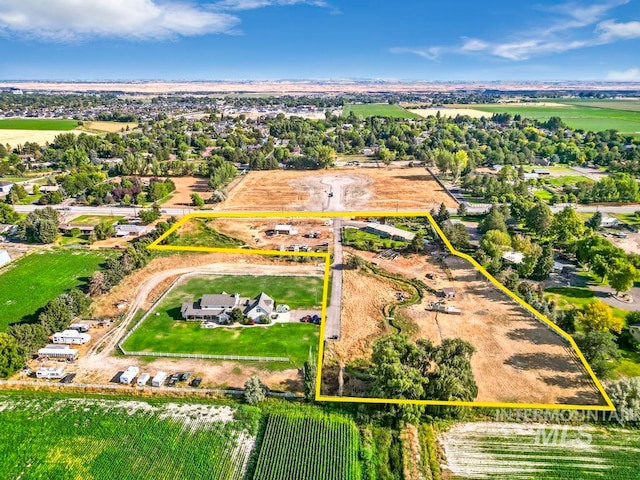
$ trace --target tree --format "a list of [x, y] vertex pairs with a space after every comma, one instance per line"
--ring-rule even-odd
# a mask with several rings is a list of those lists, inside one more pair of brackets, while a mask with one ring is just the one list
[[506, 221], [505, 217], [498, 207], [497, 205], [493, 205], [490, 210], [488, 214], [482, 219], [478, 226], [478, 228], [481, 232], [485, 233], [491, 230], [498, 230], [503, 232], [507, 232], [507, 228]]
[[33, 352], [48, 342], [48, 338], [47, 333], [44, 327], [39, 324], [14, 324], [9, 327], [8, 333], [14, 337], [19, 345], [25, 353]]
[[195, 192], [191, 194], [192, 205], [199, 207], [203, 207], [205, 203], [203, 199], [198, 193]]
[[528, 229], [541, 236], [546, 236], [550, 231], [553, 221], [553, 214], [550, 208], [544, 202], [539, 201], [529, 210], [525, 216], [525, 223]]
[[99, 271], [95, 271], [92, 275], [89, 281], [89, 295], [93, 297], [100, 295], [104, 293], [108, 290], [104, 273]]
[[552, 234], [556, 237], [556, 242], [566, 245], [575, 241], [584, 231], [584, 224], [574, 209], [570, 207], [567, 207], [555, 215], [553, 221], [551, 229]]
[[595, 254], [590, 261], [591, 269], [594, 273], [602, 278], [602, 282], [604, 283], [606, 277], [608, 272], [609, 263], [605, 257], [599, 254]]
[[303, 366], [304, 392], [306, 400], [311, 402], [315, 400], [316, 387], [317, 365], [317, 357], [310, 346], [307, 360]]
[[58, 217], [58, 213], [50, 207], [47, 207], [30, 212], [20, 226], [20, 235], [25, 241], [35, 243], [52, 243], [57, 238], [59, 225]]
[[534, 268], [532, 277], [537, 280], [546, 280], [549, 276], [553, 269], [554, 261], [554, 255], [552, 247], [549, 245], [545, 245], [542, 249], [542, 253], [538, 259], [536, 264]]
[[0, 202], [0, 224], [13, 224], [19, 220], [19, 216], [12, 207], [12, 206], [6, 203]]
[[484, 234], [480, 242], [480, 246], [488, 256], [493, 259], [500, 258], [503, 252], [511, 247], [511, 237], [505, 232], [498, 230], [490, 230]]
[[24, 353], [13, 336], [7, 333], [0, 333], [0, 377], [5, 378], [13, 374], [24, 365]]
[[422, 232], [417, 232], [412, 240], [410, 244], [410, 249], [417, 253], [421, 252], [424, 248], [424, 236]]
[[262, 383], [257, 375], [254, 375], [247, 380], [245, 384], [244, 397], [246, 403], [253, 405], [261, 402], [265, 399], [268, 392], [268, 388]]
[[388, 148], [384, 146], [380, 146], [378, 150], [378, 159], [382, 162], [387, 166], [388, 166], [395, 160], [396, 156], [396, 155], [395, 151], [392, 151], [388, 149]]
[[600, 227], [602, 220], [602, 214], [600, 211], [596, 211], [588, 221], [586, 222], [586, 226], [594, 230], [598, 230]]
[[607, 273], [610, 286], [616, 290], [616, 294], [628, 291], [631, 286], [632, 286], [637, 275], [637, 269], [631, 264], [616, 257], [611, 263]]
[[237, 323], [241, 323], [244, 319], [245, 317], [242, 310], [237, 307], [232, 309], [229, 316], [229, 320], [231, 324]]
[[366, 262], [365, 261], [365, 260], [360, 257], [356, 255], [350, 255], [346, 263], [346, 266], [350, 269], [358, 269], [364, 266]]
[[140, 218], [143, 224], [149, 224], [157, 220], [160, 216], [160, 212], [155, 209], [151, 208], [153, 209], [145, 210], [140, 210], [139, 215]]
[[445, 222], [450, 219], [450, 215], [446, 206], [444, 203], [441, 203], [438, 212], [434, 218], [436, 222], [440, 225], [441, 225]]
[[456, 249], [465, 249], [469, 247], [470, 243], [470, 238], [469, 233], [467, 229], [464, 224], [460, 223], [453, 224], [447, 224], [443, 225], [442, 230], [445, 236]]
[[467, 204], [464, 202], [460, 204], [457, 210], [457, 214], [462, 217], [466, 216], [468, 212]]
[[116, 233], [115, 228], [113, 224], [109, 222], [102, 222], [95, 226], [94, 231], [95, 236], [99, 240], [105, 240], [109, 238], [114, 237]]
[[577, 320], [587, 333], [594, 331], [613, 331], [620, 334], [624, 324], [623, 320], [614, 316], [610, 307], [601, 301], [597, 301], [588, 304], [583, 308], [582, 312], [578, 315]]
[[616, 360], [620, 357], [614, 337], [609, 331], [597, 330], [593, 330], [583, 334], [579, 334], [575, 336], [576, 343], [596, 375], [603, 377], [607, 377], [615, 366], [610, 360]]

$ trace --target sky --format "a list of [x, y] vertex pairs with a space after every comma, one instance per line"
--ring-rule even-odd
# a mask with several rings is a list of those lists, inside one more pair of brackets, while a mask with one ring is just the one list
[[267, 80], [290, 79], [362, 79], [440, 81], [535, 81], [578, 80], [640, 81], [640, 0], [582, 1], [577, 2], [502, 0], [483, 1], [397, 0], [0, 0], [0, 80]]

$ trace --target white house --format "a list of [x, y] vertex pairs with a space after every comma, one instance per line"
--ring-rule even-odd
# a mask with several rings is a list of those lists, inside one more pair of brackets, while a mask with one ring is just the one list
[[600, 227], [615, 227], [619, 226], [620, 222], [617, 218], [612, 217], [608, 216], [603, 216], [600, 223]]
[[81, 345], [87, 343], [92, 337], [88, 334], [79, 332], [78, 330], [72, 329], [68, 329], [61, 332], [53, 334], [53, 344], [74, 344]]
[[264, 315], [270, 316], [274, 309], [274, 300], [267, 295], [263, 291], [249, 303], [245, 309], [243, 313], [254, 321]]
[[126, 238], [132, 236], [138, 236], [146, 234], [148, 230], [148, 226], [138, 225], [130, 225], [116, 225], [115, 229], [116, 233], [116, 237]]
[[14, 186], [14, 183], [10, 182], [2, 181], [0, 181], [0, 193], [8, 194], [13, 186]]
[[0, 267], [10, 262], [12, 260], [11, 259], [7, 251], [5, 250], [0, 250]]
[[632, 337], [636, 342], [640, 342], [640, 324], [631, 324], [633, 325], [629, 325], [629, 332]]

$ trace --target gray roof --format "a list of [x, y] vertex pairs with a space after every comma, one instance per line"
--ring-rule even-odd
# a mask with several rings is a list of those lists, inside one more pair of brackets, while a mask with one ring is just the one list
[[199, 303], [201, 308], [212, 307], [216, 307], [231, 308], [236, 306], [237, 298], [233, 295], [224, 293], [222, 294], [207, 294], [202, 296]]
[[128, 225], [116, 225], [116, 230], [120, 232], [133, 233], [139, 234], [145, 232], [147, 229], [147, 227], [142, 225], [130, 225], [126, 224]]
[[273, 311], [274, 304], [274, 300], [265, 293], [262, 292], [252, 300], [244, 311], [247, 312], [254, 308], [258, 306], [264, 310], [264, 311], [269, 312]]

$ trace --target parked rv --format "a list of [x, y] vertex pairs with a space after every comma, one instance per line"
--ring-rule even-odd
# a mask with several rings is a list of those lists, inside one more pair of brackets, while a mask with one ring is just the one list
[[121, 374], [120, 379], [120, 383], [125, 384], [130, 384], [134, 379], [139, 372], [139, 368], [135, 366], [130, 366]]
[[137, 385], [140, 386], [145, 386], [148, 382], [150, 378], [150, 374], [146, 373], [144, 373], [140, 375], [137, 381]]
[[154, 387], [158, 387], [162, 386], [167, 377], [167, 376], [166, 372], [160, 371], [153, 377], [152, 382], [152, 386]]

